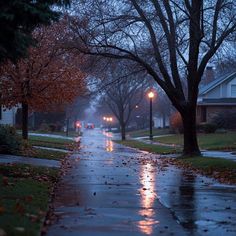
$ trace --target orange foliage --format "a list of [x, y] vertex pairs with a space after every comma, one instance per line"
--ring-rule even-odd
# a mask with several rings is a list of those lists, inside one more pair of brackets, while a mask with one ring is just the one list
[[9, 62], [1, 66], [1, 77], [0, 81], [1, 89], [1, 103], [8, 107], [14, 106], [20, 103], [27, 103], [32, 110], [47, 110], [51, 109], [56, 105], [63, 105], [73, 101], [77, 96], [81, 95], [86, 91], [85, 76], [79, 68], [81, 63], [83, 63], [82, 59], [77, 55], [75, 55], [62, 47], [63, 38], [67, 37], [66, 23], [64, 20], [49, 27], [38, 28], [34, 33], [35, 38], [38, 42], [36, 47], [31, 47], [28, 52], [28, 57], [20, 60], [16, 65]]
[[181, 116], [179, 112], [176, 112], [172, 114], [170, 118], [170, 128], [176, 133], [183, 133], [183, 124]]

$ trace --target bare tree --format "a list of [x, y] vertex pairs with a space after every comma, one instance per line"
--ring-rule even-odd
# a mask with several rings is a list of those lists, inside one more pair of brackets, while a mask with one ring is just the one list
[[[196, 126], [196, 109], [198, 93], [198, 87], [207, 64], [236, 28], [236, 16], [235, 12], [236, 2], [232, 0], [181, 0], [177, 1], [171, 0], [123, 0], [119, 1], [115, 0], [90, 0], [79, 4], [79, 16], [71, 21], [71, 28], [74, 33], [74, 42], [71, 46], [83, 53], [93, 55], [99, 55], [105, 57], [130, 60], [136, 63], [136, 65], [146, 70], [166, 93], [173, 105], [180, 113], [183, 121], [184, 129], [184, 146], [183, 155], [199, 155], [200, 153], [197, 141]], [[187, 91], [183, 90], [186, 85]]]
[[121, 63], [114, 65], [107, 70], [107, 73], [105, 73], [106, 79], [102, 80], [103, 95], [103, 99], [112, 112], [119, 122], [121, 130], [121, 136], [122, 140], [126, 140], [126, 128], [129, 122], [132, 113], [136, 106], [142, 101], [144, 92], [147, 85], [146, 80], [143, 78], [144, 74], [136, 74], [130, 75], [128, 79], [126, 74], [127, 68], [123, 64], [122, 66]]

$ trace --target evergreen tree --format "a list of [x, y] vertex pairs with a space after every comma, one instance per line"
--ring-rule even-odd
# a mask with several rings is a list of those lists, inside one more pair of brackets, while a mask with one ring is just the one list
[[32, 31], [38, 26], [42, 24], [47, 25], [54, 21], [58, 19], [60, 14], [59, 7], [68, 6], [70, 2], [69, 0], [1, 0], [0, 3], [0, 63], [7, 59], [9, 59], [14, 62], [16, 62], [18, 58], [26, 56], [27, 48], [35, 43], [31, 35]]

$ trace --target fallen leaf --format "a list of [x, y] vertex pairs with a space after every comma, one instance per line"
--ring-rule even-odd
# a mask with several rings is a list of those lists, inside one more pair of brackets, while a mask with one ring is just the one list
[[[4, 213], [5, 212], [5, 208], [2, 206], [0, 206], [0, 214]], [[0, 233], [0, 235], [1, 235], [1, 234]]]
[[9, 185], [8, 180], [9, 179], [5, 176], [2, 178], [3, 184], [5, 186]]

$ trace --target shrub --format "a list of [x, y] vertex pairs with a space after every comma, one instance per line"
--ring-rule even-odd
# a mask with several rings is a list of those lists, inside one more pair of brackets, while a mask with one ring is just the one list
[[7, 125], [0, 125], [0, 153], [11, 154], [13, 154], [18, 153], [21, 147], [21, 139], [19, 135], [16, 132], [15, 128], [12, 127]]
[[222, 134], [227, 133], [227, 130], [223, 128], [219, 128], [221, 129], [217, 129], [216, 132], [217, 133]]
[[175, 112], [177, 113], [172, 114], [170, 118], [170, 130], [175, 133], [183, 133], [183, 124], [181, 116], [179, 112]]
[[236, 129], [236, 121], [235, 123], [236, 117], [236, 111], [226, 111], [228, 110], [217, 113], [211, 120], [211, 123], [213, 123], [218, 127], [216, 128], [232, 129]]
[[39, 126], [39, 131], [46, 132], [48, 132], [50, 129], [49, 125], [45, 123], [41, 123], [40, 128]]
[[198, 125], [199, 131], [201, 131], [205, 133], [215, 133], [215, 132], [217, 128], [216, 124], [212, 123], [202, 123]]
[[50, 132], [54, 132], [58, 129], [57, 128], [56, 124], [49, 124], [49, 128]]
[[21, 147], [20, 154], [24, 156], [31, 156], [35, 154], [36, 152], [32, 147], [32, 146], [29, 142], [28, 140], [22, 140], [21, 145]]

